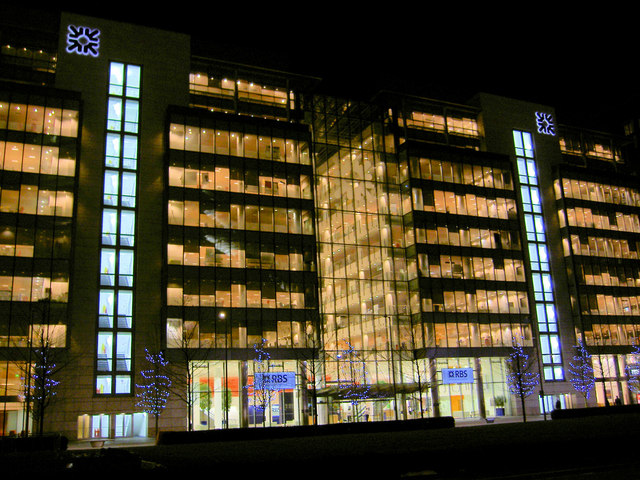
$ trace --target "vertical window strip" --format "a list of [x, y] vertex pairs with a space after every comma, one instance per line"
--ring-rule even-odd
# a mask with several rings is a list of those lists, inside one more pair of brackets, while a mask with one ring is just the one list
[[538, 186], [537, 169], [534, 155], [533, 140], [531, 134], [514, 130], [513, 135], [521, 197], [525, 216], [526, 239], [532, 276], [531, 280], [534, 286], [534, 298], [538, 327], [540, 347], [542, 352], [543, 374], [545, 380], [564, 380], [564, 375], [558, 330], [557, 319], [552, 278], [549, 272], [548, 252], [541, 200]]
[[100, 271], [100, 287], [98, 321], [96, 394], [130, 394], [132, 390], [132, 332], [133, 324], [135, 235], [137, 184], [138, 132], [141, 67], [114, 62], [110, 66], [108, 106], [106, 122], [106, 136], [103, 187], [103, 202]]

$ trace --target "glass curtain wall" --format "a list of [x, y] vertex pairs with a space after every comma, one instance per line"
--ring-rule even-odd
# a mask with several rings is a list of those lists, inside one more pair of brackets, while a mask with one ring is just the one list
[[25, 393], [30, 392], [31, 348], [44, 344], [54, 347], [52, 356], [56, 356], [56, 347], [66, 347], [66, 320], [70, 273], [71, 240], [76, 174], [77, 142], [79, 122], [79, 102], [71, 98], [66, 99], [14, 93], [3, 91], [0, 95], [0, 348], [4, 352], [0, 364], [0, 435], [27, 433], [31, 427], [31, 405]]
[[[405, 175], [395, 157], [393, 142], [384, 133], [378, 111], [368, 106], [327, 98], [315, 98], [313, 123], [315, 147], [316, 201], [319, 266], [325, 383], [320, 400], [323, 406], [320, 420], [329, 423], [374, 420], [392, 420], [402, 418], [406, 413], [402, 399], [406, 365], [413, 349], [410, 325], [405, 243], [402, 214], [409, 197], [401, 192], [401, 181]], [[411, 378], [411, 367], [405, 377]]]
[[[169, 126], [170, 156], [167, 168], [167, 346], [180, 362], [187, 361], [194, 374], [191, 396], [193, 400], [192, 422], [195, 429], [207, 429], [295, 425], [314, 423], [315, 417], [309, 402], [312, 372], [308, 369], [318, 348], [317, 333], [317, 285], [312, 172], [307, 129], [282, 126], [268, 121], [230, 122], [228, 117], [216, 114], [185, 117], [182, 112], [173, 112]], [[256, 373], [296, 379], [284, 387], [268, 385], [257, 392], [254, 386]]]
[[640, 296], [636, 295], [640, 283], [640, 263], [637, 258], [640, 247], [640, 190], [626, 185], [619, 179], [602, 176], [597, 179], [578, 171], [566, 170], [561, 172], [556, 185], [556, 197], [561, 207], [558, 212], [563, 234], [564, 252], [570, 269], [573, 273], [577, 290], [573, 301], [577, 337], [582, 339], [592, 355], [592, 361], [596, 377], [596, 401], [601, 405], [614, 402], [617, 396], [627, 404], [632, 400], [633, 393], [627, 388], [628, 366], [637, 364], [637, 354], [628, 355], [621, 352], [633, 351], [640, 338]]
[[[407, 252], [414, 344], [417, 360], [414, 382], [420, 386], [420, 403], [425, 415], [449, 415], [459, 418], [495, 415], [498, 407], [510, 412], [505, 380], [504, 358], [515, 341], [528, 347], [532, 346], [530, 315], [522, 247], [517, 222], [517, 207], [510, 166], [504, 162], [460, 150], [457, 154], [433, 145], [420, 145], [409, 155], [412, 213], [405, 217]], [[469, 369], [468, 381], [460, 383], [444, 381], [445, 369]]]

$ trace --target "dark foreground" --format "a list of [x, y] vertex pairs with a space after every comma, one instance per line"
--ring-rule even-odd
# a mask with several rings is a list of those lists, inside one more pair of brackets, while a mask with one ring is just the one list
[[27, 454], [5, 454], [0, 457], [5, 472], [30, 473], [65, 471], [115, 473], [146, 471], [154, 474], [187, 475], [192, 474], [256, 476], [260, 478], [302, 478], [441, 479], [540, 479], [569, 480], [587, 478], [596, 480], [621, 479], [640, 479], [640, 457], [637, 444], [640, 433], [640, 413], [516, 423], [423, 430], [329, 434], [283, 438], [238, 439], [126, 448], [105, 448], [93, 451], [43, 452]]

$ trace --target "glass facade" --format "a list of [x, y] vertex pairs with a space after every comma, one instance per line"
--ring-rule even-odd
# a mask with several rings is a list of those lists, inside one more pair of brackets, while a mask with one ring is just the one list
[[[186, 115], [172, 113], [169, 128], [170, 151], [166, 174], [168, 187], [166, 262], [167, 345], [175, 357], [186, 348], [201, 352], [207, 360], [187, 360], [193, 369], [193, 424], [195, 429], [201, 429], [309, 423], [316, 420], [309, 413], [306, 397], [311, 373], [306, 364], [313, 361], [318, 347], [317, 309], [318, 305], [312, 172], [308, 132], [305, 128], [285, 127], [268, 121], [234, 122], [216, 114]], [[252, 387], [255, 372], [259, 365], [269, 372], [289, 372], [296, 377], [295, 389], [269, 393], [260, 400]], [[262, 364], [257, 361], [257, 345], [267, 353], [277, 351], [276, 358]]]
[[[313, 107], [316, 156], [315, 160], [319, 263], [325, 380], [322, 402], [327, 402], [323, 420], [329, 422], [396, 419], [402, 406], [396, 402], [396, 385], [400, 390], [404, 377], [412, 376], [412, 360], [409, 354], [412, 344], [407, 267], [404, 246], [403, 207], [408, 207], [408, 196], [400, 187], [402, 173], [394, 154], [392, 138], [385, 136], [379, 113], [369, 106], [316, 96]], [[357, 385], [362, 387], [362, 392], [355, 392]]]
[[29, 408], [24, 396], [29, 388], [31, 364], [27, 351], [43, 344], [55, 349], [67, 346], [67, 308], [71, 270], [72, 225], [74, 210], [80, 105], [77, 99], [51, 96], [41, 92], [21, 93], [0, 90], [0, 348], [4, 353], [0, 358], [0, 434], [6, 435], [30, 429]]
[[636, 185], [611, 173], [593, 178], [580, 169], [567, 167], [560, 170], [555, 186], [559, 218], [563, 234], [563, 249], [569, 272], [575, 282], [575, 288], [572, 292], [573, 312], [577, 337], [583, 340], [591, 354], [596, 377], [596, 396], [599, 404], [612, 403], [617, 396], [627, 403], [631, 402], [632, 393], [627, 387], [627, 366], [635, 362], [629, 352], [638, 343], [640, 336], [640, 305], [637, 290], [640, 285], [640, 273], [638, 261], [638, 253], [640, 246], [640, 191]]

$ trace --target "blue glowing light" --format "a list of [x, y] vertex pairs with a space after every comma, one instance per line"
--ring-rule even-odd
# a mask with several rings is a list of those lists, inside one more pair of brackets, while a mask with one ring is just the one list
[[99, 56], [100, 38], [100, 30], [82, 26], [69, 25], [67, 31], [67, 39], [66, 52], [95, 57]]
[[555, 125], [554, 120], [552, 115], [547, 113], [541, 112], [535, 112], [537, 128], [538, 133], [548, 135], [555, 135]]

